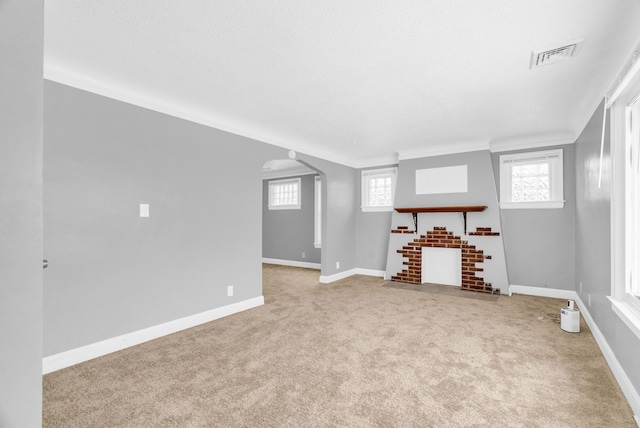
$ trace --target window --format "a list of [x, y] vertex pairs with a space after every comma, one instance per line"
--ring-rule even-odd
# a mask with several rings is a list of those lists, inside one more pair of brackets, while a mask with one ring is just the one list
[[563, 191], [563, 149], [552, 150], [504, 155], [500, 155], [500, 207], [504, 209], [525, 208], [564, 208]]
[[300, 195], [301, 182], [301, 178], [294, 178], [292, 179], [278, 180], [269, 182], [269, 195], [268, 208], [271, 210], [294, 209], [301, 209], [301, 193]]
[[392, 211], [395, 191], [395, 184], [397, 172], [397, 168], [390, 168], [362, 171], [361, 176], [362, 198], [362, 212], [385, 211]]
[[626, 198], [625, 226], [627, 239], [626, 244], [626, 256], [628, 267], [625, 291], [636, 300], [640, 301], [640, 177], [640, 106], [640, 94], [638, 94], [627, 109], [627, 129], [625, 141], [625, 151], [629, 159], [626, 169]]
[[625, 87], [616, 89], [616, 98], [608, 100], [611, 107], [611, 145], [612, 167], [611, 199], [612, 245], [611, 264], [612, 270], [611, 300], [613, 310], [636, 335], [640, 338], [640, 75], [637, 63], [624, 81]]
[[321, 248], [321, 224], [322, 202], [322, 183], [320, 177], [315, 177], [315, 194], [314, 198], [315, 202], [314, 213], [314, 248]]

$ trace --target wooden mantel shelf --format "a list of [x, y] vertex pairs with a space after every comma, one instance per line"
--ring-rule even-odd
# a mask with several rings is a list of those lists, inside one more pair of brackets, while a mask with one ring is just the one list
[[481, 212], [485, 210], [488, 206], [437, 206], [435, 207], [425, 207], [403, 208], [395, 208], [396, 211], [400, 213], [418, 213], [459, 212]]
[[486, 210], [487, 206], [437, 206], [435, 207], [424, 207], [402, 208], [394, 208], [399, 213], [411, 213], [413, 217], [415, 228], [415, 233], [418, 234], [418, 228], [417, 213], [435, 213], [456, 212], [460, 212], [463, 214], [464, 224], [464, 234], [467, 235], [467, 212], [481, 212]]

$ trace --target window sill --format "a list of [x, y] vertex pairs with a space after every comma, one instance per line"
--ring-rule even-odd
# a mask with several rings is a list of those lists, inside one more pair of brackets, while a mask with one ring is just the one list
[[297, 206], [292, 205], [288, 206], [269, 206], [268, 209], [271, 210], [297, 210], [301, 209], [301, 206]]
[[393, 211], [393, 207], [389, 206], [390, 207], [361, 207], [362, 212], [391, 212]]
[[565, 201], [533, 202], [500, 202], [500, 209], [559, 209], [564, 208]]
[[611, 302], [613, 310], [637, 337], [640, 338], [640, 312], [635, 308], [628, 303], [623, 300], [608, 296], [608, 297]]

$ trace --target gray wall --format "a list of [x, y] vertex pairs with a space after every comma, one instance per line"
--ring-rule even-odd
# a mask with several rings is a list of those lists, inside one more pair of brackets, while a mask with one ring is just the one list
[[[356, 207], [357, 171], [353, 168], [304, 154], [299, 154], [296, 159], [320, 173], [323, 188], [322, 201], [322, 250], [321, 275], [326, 277], [356, 268]], [[339, 261], [340, 267], [335, 266]]]
[[[491, 158], [488, 150], [479, 151], [399, 161], [399, 165], [395, 201], [395, 207], [465, 206], [470, 205], [486, 205], [487, 209], [482, 212], [468, 213], [467, 231], [475, 231], [475, 227], [491, 227], [493, 232], [501, 232], [500, 218]], [[474, 236], [464, 235], [463, 215], [459, 213], [424, 213], [418, 215], [419, 234], [423, 234], [437, 226], [443, 226], [456, 235], [483, 250], [485, 255], [491, 255], [492, 259], [482, 263], [483, 272], [477, 274], [496, 288], [500, 288], [503, 294], [507, 294], [509, 282], [507, 275], [502, 237]], [[417, 195], [415, 181], [416, 170], [454, 166], [467, 165], [468, 191], [464, 193], [450, 193]], [[389, 249], [387, 256], [386, 277], [394, 276], [404, 268], [402, 264], [403, 258], [395, 251], [416, 237], [415, 235], [391, 234]], [[400, 214], [394, 211], [391, 227], [406, 226], [414, 228], [411, 214]]]
[[[262, 257], [291, 261], [296, 261], [319, 264], [321, 260], [321, 249], [314, 246], [315, 183], [315, 175], [302, 175], [301, 180], [301, 209], [291, 210], [268, 210], [268, 187], [270, 182], [281, 178], [264, 180], [263, 185], [262, 216]], [[301, 257], [304, 251], [305, 257]]]
[[[370, 168], [357, 170], [357, 182], [356, 203], [357, 207], [356, 214], [356, 220], [357, 226], [356, 230], [357, 264], [357, 268], [385, 271], [386, 267], [387, 252], [389, 241], [389, 232], [391, 228], [391, 224], [392, 212], [362, 212], [361, 208], [361, 172]], [[390, 167], [394, 167], [398, 165], [390, 165], [386, 166], [380, 166], [373, 169]]]
[[[45, 225], [44, 246], [51, 263], [45, 279], [44, 324], [44, 355], [46, 356], [262, 295], [261, 266], [262, 247], [261, 237], [262, 166], [268, 159], [285, 158], [285, 151], [279, 148], [47, 81], [45, 87], [45, 190], [44, 195]], [[139, 203], [150, 203], [150, 218], [139, 218]], [[227, 285], [235, 285], [234, 297], [226, 297]]]
[[[595, 112], [577, 141], [575, 149], [576, 179], [576, 220], [575, 224], [576, 242], [576, 290], [585, 305], [591, 300], [588, 310], [636, 390], [640, 393], [640, 341], [613, 311], [607, 298], [611, 293], [611, 234], [610, 230], [611, 222], [610, 210], [611, 206], [610, 189], [610, 150], [609, 131], [606, 135], [602, 186], [598, 189], [599, 161], [602, 126], [602, 104]], [[579, 289], [582, 282], [582, 293]], [[606, 129], [610, 129], [609, 122]]]
[[[501, 210], [501, 214], [509, 278], [512, 285], [517, 285], [558, 289], [572, 290], [575, 282], [575, 233], [574, 229], [575, 203], [575, 178], [574, 145], [570, 144], [561, 146], [547, 147], [538, 150], [563, 149], [563, 177], [565, 205], [563, 209], [511, 209]], [[504, 154], [535, 151], [539, 149], [528, 149], [508, 152], [493, 153], [492, 157], [497, 190], [499, 188], [499, 156]]]
[[357, 254], [357, 267], [360, 268], [385, 272], [386, 266], [387, 251], [389, 242], [389, 232], [391, 228], [391, 224], [392, 212], [363, 212], [358, 208], [357, 217], [357, 232], [356, 236]]
[[31, 0], [4, 0], [0, 4], [0, 112], [0, 235], [2, 242], [0, 249], [0, 341], [2, 348], [0, 356], [0, 426], [4, 428], [41, 427], [42, 391], [42, 243], [42, 115], [43, 2]]

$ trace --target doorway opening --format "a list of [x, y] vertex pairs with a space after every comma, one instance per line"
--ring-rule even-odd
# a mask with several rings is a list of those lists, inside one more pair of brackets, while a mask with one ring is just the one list
[[275, 159], [264, 163], [262, 171], [263, 190], [262, 211], [262, 258], [264, 263], [269, 263], [317, 269], [320, 270], [322, 257], [322, 220], [323, 216], [322, 197], [323, 188], [321, 174], [303, 163], [289, 159]]

